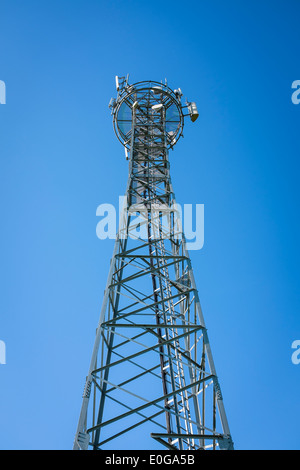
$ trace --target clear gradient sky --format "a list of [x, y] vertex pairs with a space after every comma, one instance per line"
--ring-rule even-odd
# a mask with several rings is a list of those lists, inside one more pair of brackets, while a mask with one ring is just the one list
[[170, 87], [181, 88], [186, 98], [197, 102], [200, 115], [196, 123], [186, 122], [184, 136], [170, 155], [173, 185], [178, 203], [205, 204], [205, 242], [202, 250], [190, 253], [235, 447], [241, 449], [299, 449], [300, 404], [299, 400], [300, 366], [292, 363], [292, 341], [300, 339], [299, 294], [299, 207], [300, 106], [291, 103], [292, 81], [300, 79], [300, 5], [298, 1], [213, 1], [61, 0], [42, 1], [1, 0], [0, 5], [0, 79], [6, 83], [6, 105], [0, 105], [0, 202], [1, 206], [0, 339], [6, 343], [6, 365], [0, 365], [0, 449], [71, 449], [77, 424], [85, 378], [87, 373], [114, 241], [100, 241], [96, 236], [96, 207], [102, 203], [117, 204], [126, 187], [128, 167], [122, 146], [114, 136], [108, 102], [115, 93], [114, 76], [130, 73], [130, 82], [167, 79]]

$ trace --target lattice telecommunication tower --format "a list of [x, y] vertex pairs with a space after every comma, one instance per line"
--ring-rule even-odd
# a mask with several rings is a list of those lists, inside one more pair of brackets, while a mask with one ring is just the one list
[[185, 238], [182, 230], [170, 177], [169, 149], [173, 148], [182, 134], [185, 115], [194, 121], [199, 117], [195, 102], [182, 103], [182, 93], [180, 89], [174, 91], [165, 83], [145, 81], [130, 85], [127, 77], [116, 77], [117, 98], [110, 101], [114, 127], [117, 136], [125, 148], [125, 155], [129, 162], [129, 175], [122, 214], [112, 257], [90, 365], [86, 379], [80, 415], [73, 449], [156, 449], [162, 447], [176, 450], [221, 449], [234, 449], [227, 420], [220, 386], [216, 372]]

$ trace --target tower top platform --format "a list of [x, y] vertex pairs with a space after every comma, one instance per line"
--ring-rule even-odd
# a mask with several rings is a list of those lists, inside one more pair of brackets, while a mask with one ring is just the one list
[[192, 119], [191, 110], [196, 108], [195, 103], [187, 103], [184, 107], [181, 102], [182, 93], [180, 89], [173, 90], [165, 83], [154, 81], [143, 81], [132, 84], [128, 84], [128, 76], [126, 77], [116, 77], [117, 98], [112, 98], [109, 104], [112, 112], [114, 129], [117, 137], [124, 146], [129, 150], [131, 141], [133, 121], [134, 116], [138, 116], [139, 123], [146, 126], [149, 125], [160, 116], [162, 125], [165, 127], [167, 144], [167, 148], [172, 148], [183, 134], [184, 116], [183, 109], [188, 108], [190, 116], [193, 122], [198, 116], [197, 108]]

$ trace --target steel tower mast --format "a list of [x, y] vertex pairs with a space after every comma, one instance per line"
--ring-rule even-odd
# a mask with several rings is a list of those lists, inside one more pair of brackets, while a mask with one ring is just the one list
[[171, 183], [168, 150], [173, 147], [182, 134], [185, 114], [195, 121], [198, 115], [195, 103], [181, 104], [182, 94], [180, 89], [173, 91], [165, 84], [151, 81], [128, 84], [128, 77], [116, 77], [117, 98], [110, 101], [116, 135], [125, 147], [126, 157], [129, 161], [129, 175], [122, 214], [116, 239], [89, 369], [84, 390], [81, 410], [73, 449], [151, 449], [160, 444], [170, 449], [188, 450], [209, 449], [234, 449], [227, 420], [220, 386], [216, 372], [190, 260]]

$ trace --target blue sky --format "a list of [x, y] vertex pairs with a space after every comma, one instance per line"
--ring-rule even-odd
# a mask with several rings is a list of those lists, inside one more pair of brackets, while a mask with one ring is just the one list
[[202, 250], [190, 253], [235, 447], [242, 449], [299, 449], [299, 401], [300, 367], [291, 363], [292, 342], [300, 338], [299, 299], [299, 194], [300, 106], [291, 103], [292, 81], [300, 79], [299, 52], [299, 3], [295, 1], [168, 1], [163, 2], [82, 0], [22, 1], [1, 1], [0, 60], [0, 79], [6, 82], [6, 105], [0, 105], [1, 296], [0, 305], [0, 339], [6, 343], [6, 365], [0, 365], [0, 448], [5, 449], [70, 449], [72, 445], [113, 245], [112, 240], [100, 241], [96, 236], [96, 207], [102, 203], [116, 204], [125, 190], [128, 170], [122, 147], [114, 135], [108, 103], [115, 94], [114, 76], [130, 73], [130, 81], [167, 79], [172, 88], [180, 87], [187, 98], [196, 101], [200, 116], [196, 123], [186, 122], [184, 135], [170, 156], [174, 190], [178, 203], [200, 203], [205, 205], [205, 242]]

